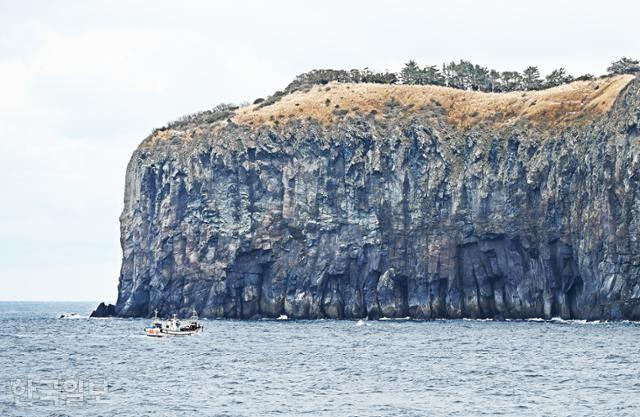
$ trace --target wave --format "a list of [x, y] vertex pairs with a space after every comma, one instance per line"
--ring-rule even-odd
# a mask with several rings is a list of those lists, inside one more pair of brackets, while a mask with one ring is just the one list
[[65, 313], [60, 314], [58, 317], [58, 319], [87, 319], [90, 317], [88, 316], [84, 316], [74, 312], [70, 313], [65, 312]]
[[382, 317], [377, 320], [381, 321], [408, 321], [412, 320], [412, 318], [408, 316], [407, 316], [403, 318], [398, 318]]

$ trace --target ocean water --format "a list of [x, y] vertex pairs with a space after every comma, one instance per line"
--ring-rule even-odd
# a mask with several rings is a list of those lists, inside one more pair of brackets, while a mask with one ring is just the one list
[[[446, 321], [263, 321], [204, 320], [204, 333], [199, 336], [157, 339], [144, 336], [142, 330], [149, 320], [131, 319], [86, 319], [97, 303], [4, 303], [0, 304], [0, 416], [164, 416], [222, 415], [227, 416], [295, 416], [528, 415], [640, 415], [640, 325], [633, 323]], [[59, 313], [77, 312], [81, 318], [57, 319]]]

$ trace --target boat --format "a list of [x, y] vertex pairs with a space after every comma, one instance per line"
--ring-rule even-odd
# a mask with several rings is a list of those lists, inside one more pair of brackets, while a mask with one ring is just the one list
[[174, 313], [171, 319], [165, 320], [159, 319], [157, 315], [158, 311], [154, 309], [154, 317], [152, 321], [151, 326], [144, 329], [146, 335], [152, 337], [183, 336], [190, 336], [203, 332], [203, 325], [198, 322], [198, 317], [195, 310], [192, 311], [192, 316], [187, 320], [179, 320]]

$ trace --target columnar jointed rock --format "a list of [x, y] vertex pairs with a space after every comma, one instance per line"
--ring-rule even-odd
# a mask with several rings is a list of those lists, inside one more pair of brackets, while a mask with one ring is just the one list
[[597, 116], [574, 117], [570, 123], [520, 117], [509, 121], [508, 114], [492, 114], [470, 126], [459, 127], [451, 118], [454, 107], [421, 107], [392, 101], [378, 112], [338, 111], [330, 122], [303, 115], [283, 114], [279, 122], [252, 127], [238, 117], [229, 121], [188, 126], [155, 133], [137, 148], [128, 166], [124, 210], [120, 219], [123, 258], [116, 309], [120, 316], [150, 316], [156, 307], [164, 315], [175, 312], [185, 315], [195, 308], [201, 316], [243, 318], [288, 316], [294, 318], [335, 318], [382, 317], [449, 318], [472, 317], [520, 318], [557, 316], [586, 319], [640, 319], [640, 109], [639, 80], [633, 80], [622, 90], [611, 107]]

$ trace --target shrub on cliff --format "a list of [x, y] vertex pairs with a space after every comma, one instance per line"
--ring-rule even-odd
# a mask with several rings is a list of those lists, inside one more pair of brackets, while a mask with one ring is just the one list
[[568, 83], [574, 80], [571, 75], [567, 74], [565, 68], [560, 68], [551, 72], [545, 79], [545, 88], [549, 88], [557, 86]]
[[227, 119], [233, 116], [234, 111], [239, 107], [231, 103], [221, 103], [208, 110], [194, 113], [182, 116], [162, 127], [154, 129], [152, 133], [154, 134], [160, 131], [179, 128], [192, 124], [207, 123], [213, 123], [218, 121]]
[[297, 91], [304, 91], [308, 90], [315, 85], [324, 85], [330, 82], [363, 83], [370, 83], [393, 84], [399, 81], [396, 73], [386, 72], [375, 72], [367, 68], [361, 70], [357, 69], [345, 70], [321, 69], [314, 70], [298, 75], [283, 91], [288, 94]]
[[[259, 101], [257, 107], [258, 109], [275, 103], [281, 99], [281, 98], [287, 94], [288, 93], [286, 93], [282, 91], [277, 91], [272, 95], [267, 97], [266, 99]], [[255, 101], [254, 104], [256, 104]]]
[[575, 78], [575, 81], [591, 81], [595, 79], [596, 77], [593, 75], [589, 73], [587, 73]]
[[607, 72], [612, 75], [620, 74], [624, 74], [635, 73], [640, 72], [640, 68], [639, 61], [630, 58], [622, 57], [620, 60], [612, 62], [612, 64], [607, 68]]

